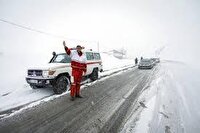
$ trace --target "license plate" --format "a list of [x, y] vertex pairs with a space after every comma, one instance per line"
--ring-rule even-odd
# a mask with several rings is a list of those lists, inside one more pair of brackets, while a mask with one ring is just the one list
[[32, 80], [32, 79], [28, 81], [31, 83], [38, 83], [38, 81], [36, 80]]

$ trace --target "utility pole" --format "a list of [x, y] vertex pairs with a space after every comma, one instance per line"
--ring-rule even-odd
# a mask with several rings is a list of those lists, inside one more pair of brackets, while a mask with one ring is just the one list
[[97, 50], [99, 53], [99, 40], [97, 43]]

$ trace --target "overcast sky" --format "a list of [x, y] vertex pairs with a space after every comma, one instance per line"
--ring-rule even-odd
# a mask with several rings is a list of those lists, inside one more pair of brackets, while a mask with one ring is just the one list
[[[191, 62], [198, 59], [200, 47], [199, 43], [200, 41], [200, 1], [198, 0], [0, 0], [0, 18], [9, 21], [53, 34], [64, 36], [70, 47], [72, 47], [79, 43], [87, 48], [97, 49], [96, 41], [100, 43], [100, 50], [105, 51], [114, 48], [118, 49], [123, 47], [128, 49], [128, 54], [133, 57], [138, 56], [153, 56], [155, 51], [161, 48], [165, 47], [161, 54], [163, 58], [183, 61], [188, 59]], [[25, 55], [46, 53], [50, 53], [54, 50], [59, 51], [63, 51], [62, 42], [63, 38], [58, 38], [26, 30], [1, 22], [0, 23], [0, 52], [19, 55], [17, 56]], [[69, 39], [76, 39], [74, 40], [67, 40]]]

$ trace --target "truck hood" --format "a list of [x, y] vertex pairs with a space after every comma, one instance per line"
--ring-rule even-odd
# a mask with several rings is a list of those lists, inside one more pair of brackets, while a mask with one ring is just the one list
[[72, 65], [69, 63], [47, 63], [47, 64], [35, 66], [34, 67], [30, 67], [27, 69], [32, 70], [52, 70], [65, 67], [69, 67]]

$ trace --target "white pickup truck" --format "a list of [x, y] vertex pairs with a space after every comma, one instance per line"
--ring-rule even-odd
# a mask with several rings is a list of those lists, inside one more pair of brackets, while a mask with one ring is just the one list
[[[53, 51], [53, 56], [49, 63], [44, 66], [33, 68], [28, 69], [27, 74], [26, 80], [29, 85], [34, 89], [41, 88], [49, 86], [53, 87], [53, 91], [57, 94], [60, 94], [68, 90], [71, 82], [71, 72], [72, 74], [71, 65], [71, 60], [69, 56], [65, 53], [61, 53], [57, 54], [54, 52]], [[99, 70], [101, 73], [103, 70], [102, 66], [102, 62], [101, 58], [100, 53], [91, 51], [83, 51], [87, 59], [87, 71], [85, 75], [84, 76], [89, 78], [93, 81], [97, 80], [98, 78], [98, 74]]]

